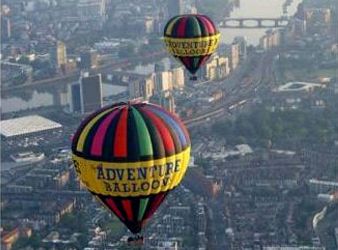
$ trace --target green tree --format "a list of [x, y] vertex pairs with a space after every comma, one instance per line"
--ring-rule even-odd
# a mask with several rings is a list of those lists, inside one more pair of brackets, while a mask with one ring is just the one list
[[21, 56], [19, 60], [18, 59], [17, 63], [22, 64], [30, 65], [30, 61], [28, 57], [26, 56]]

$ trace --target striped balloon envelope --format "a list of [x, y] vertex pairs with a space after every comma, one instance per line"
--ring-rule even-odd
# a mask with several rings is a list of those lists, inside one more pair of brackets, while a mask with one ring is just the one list
[[119, 103], [104, 108], [91, 115], [82, 123], [73, 137], [72, 150], [75, 169], [81, 181], [91, 193], [118, 217], [129, 229], [133, 233], [139, 233], [147, 219], [149, 219], [163, 201], [169, 191], [178, 186], [185, 174], [190, 156], [190, 140], [187, 130], [179, 118], [156, 105], [145, 103]]
[[[167, 23], [164, 29], [164, 40], [167, 50], [171, 54], [181, 62], [192, 75], [194, 75], [200, 67], [206, 63], [210, 56], [214, 53], [218, 46], [220, 38], [220, 34], [217, 30], [214, 24], [210, 18], [204, 15], [194, 14], [190, 14], [188, 15], [181, 15], [171, 18]], [[197, 80], [194, 76], [190, 79]]]

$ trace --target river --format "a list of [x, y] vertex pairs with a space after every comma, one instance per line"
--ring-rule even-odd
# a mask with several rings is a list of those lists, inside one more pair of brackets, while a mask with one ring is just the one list
[[[283, 15], [283, 6], [286, 0], [237, 0], [237, 6], [235, 5], [229, 17], [236, 18], [261, 17], [277, 18]], [[20, 97], [3, 98], [0, 106], [3, 113], [12, 112], [34, 108], [53, 105], [53, 95], [48, 93], [42, 93], [34, 92], [29, 100], [26, 100]], [[231, 43], [236, 36], [245, 36], [249, 44], [256, 45], [259, 43], [259, 38], [263, 36], [266, 30], [264, 29], [221, 29], [223, 43]], [[132, 71], [136, 73], [146, 74], [154, 71], [154, 64], [148, 64], [150, 65], [138, 66]], [[292, 0], [287, 9], [287, 13], [290, 17], [295, 13], [298, 5], [303, 0]], [[161, 60], [166, 68], [169, 64], [169, 58]], [[118, 90], [113, 89], [108, 91], [110, 93], [118, 93], [123, 90], [118, 89]], [[67, 103], [69, 98], [64, 98]]]
[[[238, 0], [238, 6], [234, 5], [234, 7], [229, 17], [232, 18], [249, 18], [253, 17], [268, 18], [275, 18], [279, 17], [283, 15], [283, 6], [286, 0]], [[222, 36], [222, 42], [227, 43], [231, 43], [236, 36], [245, 36], [247, 40], [248, 44], [254, 45], [258, 45], [260, 36], [261, 37], [264, 35], [266, 30], [264, 29], [220, 29]], [[287, 16], [293, 16], [297, 9], [298, 4], [302, 2], [302, 0], [292, 0], [292, 1], [287, 8]]]

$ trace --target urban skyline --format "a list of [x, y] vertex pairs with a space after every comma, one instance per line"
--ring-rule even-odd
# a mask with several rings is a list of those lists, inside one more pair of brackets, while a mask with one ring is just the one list
[[[141, 249], [201, 249], [221, 250], [228, 249], [319, 249], [338, 249], [338, 133], [337, 30], [338, 16], [336, 0], [262, 0], [250, 16], [244, 15], [253, 3], [247, 0], [159, 0], [127, 0], [3, 0], [1, 4], [1, 193], [1, 248], [9, 249], [131, 249], [127, 242], [131, 234], [114, 215], [93, 198], [78, 178], [71, 159], [71, 141], [82, 120], [99, 108], [115, 103], [133, 100], [155, 103], [180, 117], [190, 133], [192, 148], [189, 167], [181, 185], [171, 192], [142, 232], [144, 243]], [[234, 34], [229, 44], [222, 40], [216, 52], [196, 73], [198, 81], [192, 81], [188, 71], [166, 51], [162, 37], [165, 23], [174, 15], [204, 13], [213, 20], [223, 36]]]

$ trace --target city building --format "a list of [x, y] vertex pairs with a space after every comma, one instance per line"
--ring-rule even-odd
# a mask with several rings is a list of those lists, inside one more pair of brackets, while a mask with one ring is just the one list
[[13, 160], [17, 163], [28, 162], [32, 163], [33, 162], [37, 162], [42, 160], [45, 158], [45, 154], [43, 153], [35, 153], [31, 151], [27, 152], [22, 152], [15, 154], [11, 154], [10, 157]]
[[245, 37], [243, 36], [236, 36], [234, 39], [234, 44], [238, 44], [239, 46], [239, 54], [240, 60], [245, 60], [247, 56], [247, 42]]
[[11, 21], [9, 17], [3, 17], [2, 15], [1, 20], [1, 39], [4, 41], [8, 41], [11, 37], [12, 33], [11, 26]]
[[70, 112], [75, 113], [80, 113], [82, 109], [81, 108], [81, 95], [80, 84], [81, 83], [77, 82], [70, 85], [68, 85], [68, 91], [69, 97], [68, 97], [70, 108]]
[[172, 76], [172, 80], [173, 88], [178, 89], [180, 89], [184, 88], [185, 82], [184, 74], [184, 70], [183, 67], [179, 67], [171, 69]]
[[273, 90], [275, 92], [312, 92], [317, 88], [326, 88], [326, 86], [327, 85], [318, 83], [300, 82], [289, 82], [285, 84], [284, 84]]
[[310, 179], [308, 183], [311, 190], [317, 193], [324, 193], [336, 191], [338, 190], [338, 182], [330, 181], [326, 181], [314, 179]]
[[157, 104], [161, 106], [170, 112], [174, 113], [175, 111], [175, 101], [171, 91], [161, 91], [163, 92], [158, 92], [150, 98], [150, 102]]
[[179, 15], [183, 14], [183, 0], [168, 0], [168, 14], [169, 18], [171, 18], [177, 15]]
[[259, 44], [262, 49], [267, 50], [271, 49], [280, 45], [280, 32], [277, 30], [268, 30], [264, 36], [260, 38]]
[[145, 32], [146, 34], [150, 34], [150, 33], [154, 32], [154, 28], [155, 22], [153, 17], [145, 17], [144, 24], [145, 28]]
[[53, 66], [58, 69], [62, 67], [61, 66], [66, 64], [67, 62], [67, 58], [66, 47], [64, 43], [60, 41], [57, 41], [53, 47], [51, 47], [50, 52], [50, 60]]
[[62, 125], [58, 123], [38, 115], [32, 115], [0, 121], [0, 134], [6, 138], [10, 138], [18, 136], [26, 136], [32, 134], [44, 132], [62, 128]]
[[[1, 80], [2, 84], [7, 85], [13, 84], [14, 81], [17, 84], [21, 84], [26, 82], [30, 82], [32, 81], [33, 71], [33, 67], [29, 65], [25, 64], [21, 64], [8, 62], [1, 62]], [[21, 79], [20, 81], [17, 79]]]
[[141, 79], [129, 81], [128, 82], [129, 99], [134, 99], [139, 98], [148, 99], [154, 94], [155, 88], [154, 78], [154, 74], [150, 74], [150, 75], [145, 76]]
[[164, 91], [171, 90], [173, 89], [172, 74], [172, 72], [170, 71], [162, 71], [160, 72], [156, 72], [155, 75], [155, 92], [160, 92]]
[[87, 50], [89, 51], [82, 52], [80, 55], [80, 60], [81, 58], [80, 64], [80, 68], [83, 69], [87, 69], [96, 68], [98, 64], [98, 54], [96, 50]]
[[293, 21], [292, 29], [292, 33], [294, 37], [302, 37], [306, 32], [306, 20], [298, 18], [294, 18]]
[[106, 19], [106, 13], [107, 1], [105, 0], [79, 0], [77, 4], [77, 11], [81, 21], [98, 21], [99, 24], [103, 24], [103, 23]]
[[150, 74], [150, 75], [145, 78], [145, 79], [141, 81], [142, 87], [143, 96], [145, 99], [149, 99], [152, 95], [153, 97], [155, 87], [154, 76], [154, 74]]
[[103, 104], [102, 101], [102, 83], [101, 74], [91, 75], [87, 74], [89, 73], [84, 73], [80, 78], [80, 85], [81, 107], [81, 112], [84, 113], [92, 112], [96, 110], [101, 108]]
[[233, 42], [231, 45], [226, 47], [226, 56], [229, 58], [230, 68], [232, 70], [236, 69], [239, 63], [240, 57], [240, 44], [238, 43]]
[[303, 246], [288, 246], [284, 245], [286, 246], [263, 246], [263, 250], [325, 250], [325, 248], [323, 247], [319, 247]]
[[227, 76], [230, 72], [229, 61], [228, 57], [221, 56], [215, 55], [202, 67], [202, 72], [205, 72], [204, 77], [209, 80], [212, 80], [221, 79]]

